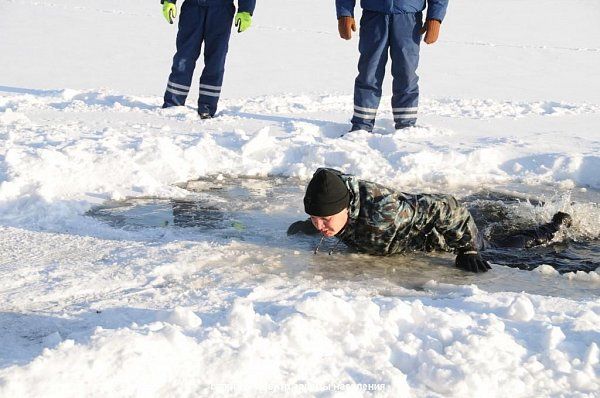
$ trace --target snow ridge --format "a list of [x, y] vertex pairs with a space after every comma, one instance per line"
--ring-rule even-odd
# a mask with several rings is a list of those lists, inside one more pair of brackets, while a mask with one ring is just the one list
[[[461, 131], [424, 125], [393, 133], [388, 110], [382, 110], [376, 133], [355, 132], [341, 136], [347, 127], [345, 108], [350, 108], [350, 96], [277, 96], [225, 101], [219, 117], [201, 124], [192, 108], [159, 109], [160, 99], [116, 94], [104, 91], [51, 90], [23, 90], [0, 97], [0, 217], [16, 226], [22, 222], [43, 225], [80, 214], [103, 198], [119, 199], [128, 196], [176, 196], [182, 193], [173, 183], [221, 173], [235, 175], [281, 175], [308, 178], [316, 168], [325, 165], [340, 168], [365, 178], [404, 187], [422, 189], [431, 186], [470, 186], [515, 182], [538, 183], [559, 182], [565, 187], [581, 185], [600, 189], [598, 141], [585, 142], [590, 153], [566, 153], [559, 141], [539, 153], [538, 144], [518, 136], [504, 135], [471, 141], [460, 138]], [[462, 119], [513, 119], [517, 117], [560, 117], [600, 114], [598, 105], [551, 102], [526, 102], [454, 99], [424, 99], [423, 114]], [[528, 154], [519, 158], [519, 151]]]

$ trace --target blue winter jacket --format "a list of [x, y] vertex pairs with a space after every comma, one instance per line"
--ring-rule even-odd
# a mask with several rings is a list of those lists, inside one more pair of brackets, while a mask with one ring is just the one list
[[[360, 4], [363, 9], [387, 14], [414, 13], [424, 11], [427, 2], [427, 19], [436, 19], [442, 21], [445, 15], [449, 0], [360, 0]], [[336, 0], [337, 18], [345, 16], [354, 16], [354, 11], [356, 0]]]
[[[238, 12], [249, 12], [252, 16], [256, 4], [256, 0], [238, 0]], [[211, 6], [222, 5], [233, 4], [233, 0], [187, 0], [190, 1], [196, 1], [199, 5], [206, 6]], [[177, 0], [161, 0], [161, 5], [165, 1], [175, 4]]]

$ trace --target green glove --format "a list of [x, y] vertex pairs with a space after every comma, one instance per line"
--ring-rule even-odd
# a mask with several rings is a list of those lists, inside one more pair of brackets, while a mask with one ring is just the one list
[[173, 24], [173, 20], [177, 15], [177, 9], [176, 5], [168, 1], [164, 1], [163, 6], [163, 14], [166, 20], [171, 24]]
[[249, 28], [251, 24], [252, 18], [251, 14], [248, 12], [239, 12], [234, 16], [235, 25], [238, 29], [238, 33], [240, 33], [244, 31]]

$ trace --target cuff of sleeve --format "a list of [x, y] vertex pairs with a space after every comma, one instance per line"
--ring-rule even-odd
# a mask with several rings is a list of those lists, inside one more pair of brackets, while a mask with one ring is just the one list
[[479, 252], [479, 251], [473, 248], [463, 248], [455, 251], [455, 254], [460, 255], [470, 255], [475, 254], [476, 256]]
[[445, 15], [445, 10], [433, 9], [428, 9], [427, 12], [426, 19], [433, 19], [442, 22]]
[[337, 10], [337, 17], [338, 21], [341, 17], [354, 17], [353, 12], [352, 10], [344, 9], [346, 8], [342, 8]]

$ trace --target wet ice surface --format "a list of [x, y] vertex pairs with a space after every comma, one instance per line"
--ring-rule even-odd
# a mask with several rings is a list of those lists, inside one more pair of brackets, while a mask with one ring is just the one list
[[[353, 252], [342, 244], [336, 246], [336, 239], [326, 239], [317, 255], [312, 253], [320, 238], [301, 235], [287, 237], [285, 231], [291, 222], [305, 217], [301, 210], [305, 183], [294, 179], [284, 178], [227, 178], [219, 177], [187, 182], [184, 186], [191, 194], [184, 199], [144, 198], [131, 198], [125, 201], [110, 202], [89, 211], [88, 215], [103, 221], [116, 228], [138, 231], [163, 230], [175, 239], [204, 240], [224, 244], [233, 240], [253, 245], [265, 259], [264, 272], [291, 275], [319, 276], [331, 280], [369, 281], [380, 277], [402, 287], [419, 290], [427, 289], [427, 281], [454, 284], [474, 284], [488, 291], [525, 291], [535, 294], [581, 298], [599, 295], [597, 284], [574, 281], [555, 275], [542, 275], [537, 272], [523, 272], [518, 269], [531, 270], [546, 263], [560, 272], [593, 271], [599, 266], [600, 243], [598, 234], [599, 192], [581, 189], [558, 191], [551, 187], [540, 187], [535, 195], [527, 186], [513, 186], [493, 191], [455, 192], [472, 211], [479, 227], [489, 239], [500, 229], [505, 233], [547, 222], [556, 211], [563, 210], [573, 215], [574, 225], [549, 245], [528, 249], [494, 249], [485, 251], [485, 257], [495, 264], [493, 272], [483, 274], [471, 274], [453, 268], [454, 255], [447, 253], [418, 253], [385, 257], [370, 256]], [[268, 263], [274, 256], [278, 259], [275, 265]], [[328, 250], [335, 247], [333, 254], [328, 256]]]

